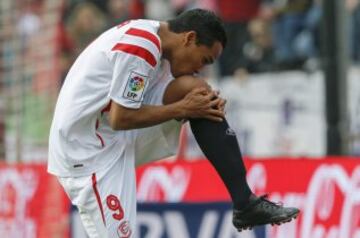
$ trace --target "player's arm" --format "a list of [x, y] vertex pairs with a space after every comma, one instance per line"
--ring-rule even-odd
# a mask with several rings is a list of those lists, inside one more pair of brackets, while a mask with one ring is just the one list
[[111, 128], [115, 130], [122, 130], [140, 128], [156, 125], [169, 120], [179, 118], [206, 118], [215, 121], [221, 121], [224, 116], [223, 111], [213, 108], [218, 104], [218, 100], [212, 100], [215, 96], [215, 92], [210, 91], [204, 87], [198, 87], [191, 91], [179, 100], [175, 100], [171, 103], [163, 106], [157, 106], [143, 105], [138, 109], [124, 107], [124, 106], [117, 103], [113, 103], [112, 102], [109, 115]]

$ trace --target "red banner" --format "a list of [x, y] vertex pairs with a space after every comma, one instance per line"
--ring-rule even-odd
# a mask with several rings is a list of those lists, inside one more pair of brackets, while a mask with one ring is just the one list
[[44, 165], [16, 165], [16, 166], [0, 164], [0, 237], [46, 238], [53, 237], [69, 237], [69, 218], [70, 204], [56, 178], [47, 174], [46, 169]]
[[[248, 182], [256, 194], [268, 193], [272, 201], [280, 201], [289, 206], [295, 206], [301, 208], [301, 215], [296, 221], [280, 227], [272, 227], [267, 230], [267, 237], [278, 238], [360, 238], [360, 159], [329, 158], [324, 160], [296, 159], [254, 160], [246, 160]], [[143, 167], [138, 170], [138, 198], [143, 201], [180, 202], [204, 202], [224, 200], [229, 201], [227, 192], [215, 171], [205, 159], [192, 162], [159, 163]]]
[[[266, 227], [266, 237], [277, 238], [360, 238], [360, 159], [329, 158], [323, 160], [293, 159], [245, 160], [248, 171], [247, 176], [250, 185], [257, 194], [268, 193], [272, 201], [280, 201], [289, 206], [295, 206], [301, 208], [301, 215], [296, 221], [277, 227]], [[28, 238], [63, 237], [69, 237], [69, 201], [55, 178], [47, 174], [44, 165], [23, 165], [11, 166], [0, 165], [0, 237], [24, 237]], [[138, 200], [143, 201], [180, 202], [196, 202], [229, 201], [229, 197], [226, 190], [216, 172], [206, 160], [191, 162], [181, 161], [157, 163], [138, 169]]]

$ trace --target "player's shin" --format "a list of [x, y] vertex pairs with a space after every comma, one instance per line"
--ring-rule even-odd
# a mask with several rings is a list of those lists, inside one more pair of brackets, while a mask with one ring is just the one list
[[252, 193], [251, 189], [250, 189], [246, 180], [246, 169], [243, 162], [241, 153], [236, 136], [229, 126], [226, 120], [222, 122], [215, 122], [205, 119], [191, 119], [190, 122], [191, 128], [198, 144], [205, 155], [214, 167], [220, 176], [232, 198], [234, 204], [234, 208], [239, 210], [243, 208], [248, 204], [249, 198]]

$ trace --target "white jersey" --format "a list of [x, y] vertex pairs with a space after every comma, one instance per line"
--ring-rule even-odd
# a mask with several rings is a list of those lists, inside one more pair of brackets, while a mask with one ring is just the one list
[[165, 90], [165, 86], [172, 78], [168, 62], [161, 59], [161, 42], [157, 33], [160, 25], [158, 21], [142, 20], [132, 20], [109, 30], [103, 33], [82, 52], [71, 68], [66, 78], [58, 98], [50, 133], [48, 171], [53, 174], [62, 177], [87, 176], [105, 167], [110, 166], [119, 158], [134, 157], [136, 137], [138, 130], [115, 131], [111, 129], [108, 119], [108, 112], [111, 101], [128, 108], [138, 108], [143, 104], [161, 104], [162, 93], [154, 93], [154, 88]]

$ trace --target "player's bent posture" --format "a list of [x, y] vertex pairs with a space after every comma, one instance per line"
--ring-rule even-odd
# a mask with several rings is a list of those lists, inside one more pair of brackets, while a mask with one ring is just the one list
[[133, 20], [112, 28], [101, 35], [82, 52], [69, 71], [58, 99], [50, 133], [48, 171], [57, 176], [73, 204], [78, 208], [83, 225], [89, 237], [133, 237], [136, 218], [135, 165], [168, 156], [176, 152], [176, 141], [181, 123], [177, 119], [189, 119], [194, 134], [204, 153], [220, 175], [232, 198], [234, 206], [233, 221], [236, 228], [240, 230], [263, 224], [279, 224], [288, 221], [297, 216], [299, 210], [295, 208], [284, 208], [252, 193], [246, 181], [245, 170], [235, 135], [231, 133], [223, 113], [225, 102], [200, 79], [190, 76], [200, 70], [204, 65], [212, 63], [221, 53], [226, 44], [226, 36], [220, 20], [212, 12], [196, 9], [184, 13], [172, 20], [165, 22], [145, 20]]

